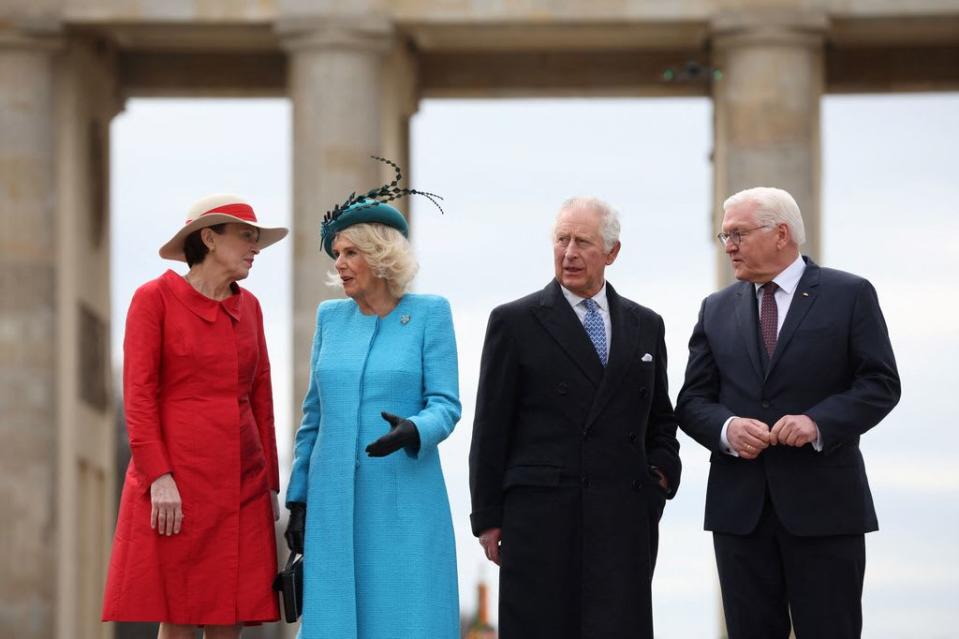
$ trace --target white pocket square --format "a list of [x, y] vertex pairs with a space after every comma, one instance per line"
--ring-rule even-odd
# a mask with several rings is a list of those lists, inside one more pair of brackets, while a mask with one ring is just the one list
[[652, 355], [648, 353], [647, 353], [642, 356], [641, 361], [644, 362], [651, 362], [653, 359]]

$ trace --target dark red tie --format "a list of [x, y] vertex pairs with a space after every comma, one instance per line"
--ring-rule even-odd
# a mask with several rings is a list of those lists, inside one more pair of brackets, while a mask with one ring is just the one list
[[777, 284], [773, 282], [768, 282], [761, 287], [763, 294], [760, 315], [760, 326], [762, 339], [768, 355], [771, 358], [775, 349], [777, 341], [778, 325], [778, 309], [775, 297], [775, 293], [778, 288]]

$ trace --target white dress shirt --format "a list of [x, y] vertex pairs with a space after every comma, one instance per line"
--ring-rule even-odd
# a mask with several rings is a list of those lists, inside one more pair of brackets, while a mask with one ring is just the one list
[[[801, 254], [798, 258], [771, 280], [779, 287], [774, 294], [777, 308], [777, 339], [782, 327], [797, 288], [806, 266]], [[730, 447], [727, 437], [727, 431], [730, 423], [736, 416], [727, 419], [722, 428], [721, 435], [722, 447], [726, 453], [738, 457], [738, 453]], [[754, 283], [754, 290], [757, 302], [758, 317], [761, 317], [763, 291], [760, 290], [764, 283]], [[817, 428], [817, 437], [813, 444], [814, 450], [822, 451], [822, 440]]]
[[[782, 328], [796, 289], [805, 269], [805, 263], [800, 255], [798, 258], [772, 280], [779, 287], [774, 294], [777, 308], [777, 337]], [[757, 299], [758, 316], [761, 317], [763, 291], [760, 290], [764, 283], [754, 283], [754, 288]]]
[[[605, 282], [602, 287], [591, 299], [597, 304], [599, 314], [602, 318], [606, 337], [607, 361], [611, 342], [611, 322]], [[561, 285], [561, 289], [564, 296], [569, 303], [579, 319], [581, 324], [585, 323], [586, 307], [582, 303], [586, 298], [577, 295]]]

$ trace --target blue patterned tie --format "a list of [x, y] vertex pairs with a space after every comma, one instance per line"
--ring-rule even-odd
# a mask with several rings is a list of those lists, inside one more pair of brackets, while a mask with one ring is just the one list
[[585, 299], [582, 303], [586, 308], [586, 312], [584, 320], [584, 326], [589, 337], [594, 346], [603, 366], [606, 367], [608, 358], [605, 328], [603, 320], [599, 312], [597, 303], [591, 299]]

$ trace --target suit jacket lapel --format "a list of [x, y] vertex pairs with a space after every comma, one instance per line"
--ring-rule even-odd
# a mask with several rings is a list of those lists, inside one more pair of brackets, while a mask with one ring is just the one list
[[764, 378], [764, 367], [760, 358], [758, 343], [757, 301], [753, 284], [749, 282], [743, 282], [737, 292], [738, 300], [736, 306], [736, 316], [738, 329], [745, 344], [749, 360], [760, 379]]
[[784, 351], [793, 337], [796, 330], [812, 307], [818, 297], [815, 290], [818, 286], [820, 278], [820, 269], [809, 257], [804, 257], [806, 267], [793, 295], [791, 303], [778, 337], [776, 346], [766, 376], [767, 378], [781, 358]]
[[540, 305], [534, 309], [534, 313], [546, 330], [573, 362], [595, 386], [599, 386], [603, 376], [603, 366], [584, 328], [563, 294], [557, 281], [553, 280], [542, 292]]
[[607, 298], [609, 305], [612, 338], [606, 370], [589, 411], [584, 427], [588, 429], [599, 415], [626, 376], [626, 372], [634, 360], [640, 344], [640, 320], [638, 315], [625, 309], [620, 298], [611, 285], [607, 282]]

